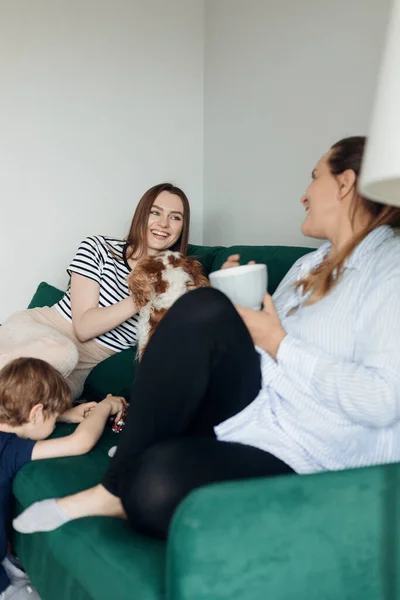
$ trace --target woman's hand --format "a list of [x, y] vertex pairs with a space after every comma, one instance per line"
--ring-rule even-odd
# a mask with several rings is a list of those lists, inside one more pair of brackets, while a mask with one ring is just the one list
[[86, 403], [82, 403], [64, 412], [58, 419], [59, 422], [72, 423], [81, 423], [90, 413], [98, 404], [95, 402], [90, 402]]
[[276, 310], [271, 296], [266, 293], [263, 303], [263, 310], [259, 312], [249, 309], [241, 307], [235, 307], [242, 318], [253, 340], [254, 344], [266, 351], [275, 360], [280, 344], [286, 335]]
[[[222, 265], [221, 269], [225, 269], [240, 266], [240, 256], [239, 254], [235, 254], [228, 257], [227, 261]], [[255, 264], [255, 261], [249, 261], [248, 264]]]

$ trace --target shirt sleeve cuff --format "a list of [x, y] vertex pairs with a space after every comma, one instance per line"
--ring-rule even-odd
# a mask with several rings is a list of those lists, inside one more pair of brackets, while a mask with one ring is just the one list
[[287, 334], [279, 346], [277, 357], [277, 363], [288, 378], [300, 382], [307, 387], [310, 387], [318, 360], [318, 350], [299, 340]]
[[84, 276], [85, 277], [94, 281], [100, 285], [100, 275], [94, 273], [84, 268], [77, 266], [72, 263], [71, 264], [67, 270], [69, 277], [71, 277], [73, 273]]

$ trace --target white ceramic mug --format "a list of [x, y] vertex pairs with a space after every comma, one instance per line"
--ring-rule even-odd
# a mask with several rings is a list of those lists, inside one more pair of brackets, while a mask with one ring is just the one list
[[211, 273], [209, 277], [212, 286], [225, 294], [231, 300], [233, 304], [248, 308], [255, 310], [260, 310], [264, 296], [267, 291], [267, 268], [265, 264], [257, 264], [253, 265], [246, 265], [224, 269]]

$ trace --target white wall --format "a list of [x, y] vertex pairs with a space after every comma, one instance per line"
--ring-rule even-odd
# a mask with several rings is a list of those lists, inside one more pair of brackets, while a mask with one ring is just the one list
[[367, 133], [380, 57], [391, 0], [206, 0], [205, 51], [205, 121], [204, 242], [226, 244], [238, 243], [310, 245], [311, 241], [301, 236], [300, 230], [303, 214], [299, 200], [310, 179], [311, 170], [321, 154], [343, 136]]
[[204, 187], [204, 243], [309, 244], [299, 233], [303, 214], [299, 201], [318, 156], [343, 135], [366, 133], [390, 0], [178, 0], [0, 0], [0, 322], [12, 311], [25, 307], [40, 279], [61, 287], [66, 285], [65, 269], [82, 237], [95, 233], [125, 236], [138, 199], [150, 185], [169, 179], [187, 191], [193, 206], [192, 242], [201, 243]]
[[39, 281], [44, 280], [61, 287], [66, 284], [65, 268], [82, 238], [93, 233], [122, 237], [126, 234], [137, 202], [147, 187], [169, 179], [185, 190], [192, 202], [193, 212], [192, 241], [201, 243], [203, 156], [203, 1], [189, 0], [0, 0], [0, 322], [11, 312], [25, 307]]

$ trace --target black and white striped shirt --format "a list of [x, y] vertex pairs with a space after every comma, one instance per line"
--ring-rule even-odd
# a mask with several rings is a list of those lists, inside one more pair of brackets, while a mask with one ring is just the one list
[[[99, 286], [99, 307], [107, 307], [113, 305], [129, 296], [129, 291], [127, 283], [127, 277], [131, 271], [125, 256], [126, 242], [103, 236], [92, 236], [86, 238], [80, 245], [75, 257], [67, 269], [68, 274], [76, 273], [89, 278], [97, 282]], [[137, 316], [135, 315], [112, 330], [93, 339], [100, 344], [117, 352], [135, 345], [137, 337]], [[72, 321], [70, 289], [68, 289], [61, 301], [56, 305], [56, 309], [68, 320]]]

